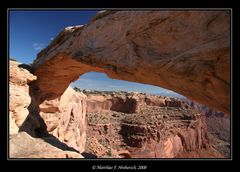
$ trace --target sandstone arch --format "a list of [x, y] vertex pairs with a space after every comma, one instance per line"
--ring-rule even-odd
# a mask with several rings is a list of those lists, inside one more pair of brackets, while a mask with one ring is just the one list
[[80, 75], [91, 71], [104, 72], [111, 78], [150, 84], [173, 90], [191, 99], [215, 108], [229, 114], [230, 106], [230, 13], [227, 11], [115, 11], [101, 13], [94, 18], [89, 24], [82, 26], [69, 27], [63, 30], [48, 47], [39, 53], [33, 65], [34, 72], [37, 77], [37, 84], [39, 88], [38, 97], [39, 103], [59, 97], [67, 88], [71, 82], [78, 79]]

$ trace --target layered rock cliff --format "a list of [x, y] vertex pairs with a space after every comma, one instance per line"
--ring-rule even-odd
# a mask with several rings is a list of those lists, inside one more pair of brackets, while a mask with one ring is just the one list
[[134, 98], [129, 96], [129, 97], [122, 95], [112, 95], [114, 96], [108, 95], [104, 96], [98, 95], [89, 95], [86, 100], [87, 106], [87, 112], [99, 112], [99, 113], [107, 111], [116, 111], [128, 113], [133, 113], [138, 111], [138, 104], [139, 104], [138, 100]]
[[[91, 94], [87, 93], [86, 104], [87, 102], [87, 112], [98, 112], [115, 111], [127, 113], [137, 113], [140, 111], [140, 107], [143, 105], [157, 106], [164, 107], [182, 107], [183, 102], [179, 99], [175, 99], [173, 98], [155, 95], [149, 95], [138, 93], [128, 93], [114, 92], [116, 93], [108, 94]], [[187, 104], [184, 105], [188, 106]]]
[[[206, 115], [198, 113], [195, 109], [191, 109], [190, 105], [179, 99], [160, 96], [133, 93], [125, 94], [120, 94], [116, 93], [111, 95], [101, 94], [88, 94], [87, 99], [87, 103], [91, 108], [87, 107], [87, 116], [88, 122], [87, 133], [88, 137], [86, 145], [86, 151], [99, 157], [124, 158], [171, 158], [180, 157], [184, 155], [190, 157], [198, 158], [202, 156], [201, 152], [205, 152], [204, 156], [210, 158], [216, 157], [220, 158], [224, 157], [218, 152], [214, 152], [208, 138], [205, 116]], [[116, 96], [119, 100], [120, 105], [127, 97], [136, 100], [138, 111], [130, 112], [125, 112], [111, 109], [109, 102], [116, 99]], [[91, 106], [94, 101], [95, 107]], [[89, 105], [88, 101], [92, 102]]]
[[96, 16], [90, 23], [83, 26], [77, 26], [65, 28], [53, 41], [48, 47], [39, 53], [33, 65], [35, 74], [38, 78], [37, 82], [40, 90], [40, 101], [49, 100], [61, 96], [71, 82], [76, 80], [81, 75], [89, 71], [104, 72], [111, 78], [119, 79], [154, 85], [169, 89], [179, 93], [191, 99], [229, 114], [230, 106], [230, 15], [229, 11], [111, 11], [107, 11]]
[[231, 120], [230, 116], [222, 112], [218, 111], [217, 111], [206, 106], [186, 99], [182, 100], [187, 103], [192, 109], [194, 109], [198, 112], [206, 116], [206, 120], [207, 128], [209, 139], [212, 144], [212, 146], [227, 158], [230, 158], [231, 154], [231, 139], [230, 135], [231, 131]]

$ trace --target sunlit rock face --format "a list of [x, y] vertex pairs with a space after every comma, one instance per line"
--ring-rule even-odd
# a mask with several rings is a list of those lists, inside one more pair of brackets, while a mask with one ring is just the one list
[[71, 87], [68, 87], [64, 94], [59, 98], [48, 101], [48, 100], [45, 101], [39, 106], [40, 110], [40, 115], [46, 124], [48, 133], [49, 133], [56, 137], [61, 141], [71, 147], [81, 152], [83, 152], [85, 148], [86, 135], [85, 131], [86, 123], [85, 125], [86, 106], [85, 95], [82, 93], [78, 93], [74, 91]]
[[29, 71], [23, 68], [19, 67], [20, 63], [14, 61], [10, 61], [9, 64], [10, 69], [9, 72], [9, 93], [10, 91], [9, 100], [9, 116], [10, 134], [14, 134], [18, 133], [19, 129], [23, 124], [29, 114], [28, 106], [29, 106], [31, 102], [31, 98], [29, 94], [29, 86], [28, 84], [32, 81], [36, 80], [36, 76], [32, 75]]
[[119, 93], [115, 92], [110, 95], [106, 94], [91, 94], [87, 95], [86, 101], [87, 107], [87, 113], [90, 112], [101, 112], [116, 111], [126, 113], [138, 113], [140, 109], [140, 106], [144, 104], [152, 106], [169, 107], [181, 107], [183, 102], [179, 99], [176, 99], [168, 97], [155, 95], [150, 95], [134, 93], [130, 93], [122, 94], [120, 91]]
[[54, 144], [52, 143], [56, 142], [54, 138], [50, 137], [44, 138], [34, 138], [29, 135], [25, 132], [19, 132], [18, 134], [10, 136], [9, 148], [10, 150], [10, 158], [61, 158], [83, 158], [83, 156], [77, 152], [71, 150], [67, 150], [67, 148], [60, 144]]
[[87, 96], [86, 102], [87, 104], [87, 112], [105, 112], [113, 110], [114, 111], [118, 111], [122, 112], [131, 113], [137, 112], [138, 103], [137, 100], [132, 97], [129, 96], [129, 97], [118, 95], [110, 96], [112, 95], [104, 95], [106, 96], [100, 95], [90, 95], [92, 96]]
[[[82, 157], [79, 153], [85, 151], [86, 133], [86, 118], [85, 120], [86, 112], [86, 102], [85, 100], [86, 96], [82, 93], [77, 93], [70, 87], [58, 98], [51, 100], [46, 100], [39, 105], [37, 100], [38, 90], [39, 90], [35, 83], [37, 77], [21, 66], [27, 66], [10, 60], [9, 64], [10, 68], [9, 79], [9, 123], [10, 145], [10, 158], [78, 158]], [[35, 139], [37, 138], [43, 138], [41, 139]], [[46, 141], [47, 139], [47, 143], [43, 143]], [[60, 147], [60, 149], [54, 147]], [[45, 151], [47, 152], [40, 152]]]
[[87, 25], [68, 28], [62, 31], [48, 47], [39, 53], [33, 65], [35, 74], [38, 78], [38, 83], [40, 90], [40, 102], [49, 99], [53, 99], [61, 96], [71, 82], [76, 80], [81, 75], [89, 71], [104, 72], [110, 77], [124, 80], [155, 85], [175, 91], [193, 100], [217, 109], [229, 115], [230, 103], [230, 14], [228, 11], [115, 11], [111, 12], [107, 11], [99, 14]]

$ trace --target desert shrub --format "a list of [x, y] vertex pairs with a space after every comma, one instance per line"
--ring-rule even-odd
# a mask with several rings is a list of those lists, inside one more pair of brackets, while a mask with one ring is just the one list
[[18, 61], [17, 60], [11, 57], [10, 56], [10, 60], [14, 61]]
[[82, 90], [77, 87], [72, 88], [77, 92], [82, 92], [80, 91]]

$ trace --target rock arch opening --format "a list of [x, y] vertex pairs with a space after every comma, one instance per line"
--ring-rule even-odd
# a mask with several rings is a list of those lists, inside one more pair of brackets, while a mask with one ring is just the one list
[[[80, 125], [76, 125], [73, 121], [85, 121], [86, 106], [85, 104], [84, 95], [75, 96], [72, 92], [68, 100], [74, 99], [81, 103], [63, 104], [66, 91], [70, 83], [76, 80], [82, 75], [88, 72], [98, 72], [105, 73], [111, 78], [153, 85], [172, 90], [202, 104], [215, 108], [229, 115], [230, 105], [230, 15], [227, 11], [190, 11], [184, 12], [176, 11], [172, 12], [160, 11], [118, 11], [113, 13], [108, 12], [102, 17], [97, 17], [88, 24], [83, 26], [68, 27], [59, 34], [48, 47], [40, 52], [33, 64], [33, 70], [37, 78], [36, 82], [39, 89], [36, 98], [40, 108], [40, 113], [50, 105], [54, 103], [58, 107], [62, 104], [64, 105], [60, 114], [66, 112], [67, 115], [61, 117], [68, 124], [59, 124], [54, 131], [58, 138], [81, 151], [84, 147], [86, 136], [84, 122]], [[195, 125], [199, 126], [194, 129], [190, 129], [187, 133], [202, 139], [197, 141], [185, 139], [186, 144], [191, 147], [201, 147], [205, 142], [205, 134], [195, 129], [199, 127], [205, 127], [200, 121]], [[171, 147], [173, 142], [179, 143], [180, 138], [170, 138], [165, 144]], [[141, 140], [141, 135], [131, 139]], [[171, 154], [167, 155], [157, 155], [160, 156], [174, 156]], [[161, 136], [155, 132], [157, 138]], [[186, 133], [182, 133], [184, 139]], [[183, 149], [179, 145], [178, 150]], [[76, 114], [80, 109], [81, 113]], [[79, 139], [83, 141], [81, 145]], [[188, 144], [188, 142], [195, 145]]]
[[[64, 143], [80, 152], [84, 151], [86, 140], [86, 95], [81, 93], [77, 94], [68, 86], [82, 75], [90, 71], [106, 73], [111, 78], [154, 85], [169, 89], [181, 94], [191, 99], [229, 114], [230, 108], [230, 16], [228, 11], [116, 11], [104, 13], [95, 17], [90, 23], [82, 26], [67, 27], [54, 39], [50, 45], [39, 53], [32, 66], [32, 72], [38, 78], [34, 83], [34, 93], [32, 99], [39, 110], [39, 114], [46, 124], [47, 131]], [[131, 115], [130, 123], [124, 120], [126, 128], [138, 131], [136, 135], [122, 131], [126, 143], [130, 140], [139, 142], [139, 146], [147, 146], [149, 150], [163, 149], [159, 153], [149, 151], [149, 157], [174, 157], [176, 152], [184, 150], [184, 146], [189, 150], [207, 146], [205, 127], [201, 116], [192, 113], [186, 108], [182, 108], [188, 113], [175, 113], [171, 106], [178, 106], [179, 102], [171, 104], [171, 100], [167, 102], [158, 102], [167, 105], [164, 110], [169, 110], [169, 114], [162, 113], [161, 119], [170, 120], [177, 115], [177, 120], [183, 121], [186, 128], [182, 131], [170, 130], [166, 132], [150, 129], [157, 124], [161, 130], [163, 125], [160, 121], [151, 121], [159, 118], [156, 114], [149, 118]], [[165, 141], [158, 144], [145, 144], [147, 140], [141, 136], [144, 132], [150, 135], [155, 141], [165, 137]], [[98, 133], [112, 133], [113, 125], [103, 124], [103, 130]], [[148, 105], [152, 105], [151, 99], [145, 99]], [[176, 125], [171, 129], [179, 129], [182, 125]], [[123, 152], [118, 155], [126, 155], [130, 152]], [[170, 137], [163, 136], [171, 133], [174, 134]], [[109, 150], [108, 155], [112, 154], [114, 150]], [[144, 152], [138, 152], [138, 158]], [[149, 125], [145, 127], [142, 121]], [[193, 123], [188, 121], [193, 118]], [[102, 144], [107, 144], [102, 140]], [[162, 111], [161, 107], [157, 110]]]
[[[184, 98], [184, 96], [178, 94], [172, 91], [168, 90], [158, 87], [145, 84], [142, 84], [134, 82], [130, 82], [119, 80], [109, 78], [106, 74], [102, 73], [94, 72], [90, 72], [83, 75], [76, 81], [70, 84], [75, 91], [82, 92], [87, 96], [87, 113], [90, 112], [116, 111], [126, 113], [134, 113], [138, 111], [139, 102], [134, 95], [140, 94], [144, 95], [148, 94], [166, 96], [171, 97]], [[146, 98], [145, 102], [149, 105], [155, 105], [150, 99]], [[168, 104], [170, 107], [170, 102], [164, 103], [162, 104]]]
[[155, 94], [164, 96], [175, 97], [185, 97], [173, 91], [156, 86], [134, 82], [131, 82], [123, 80], [109, 78], [105, 73], [95, 72], [89, 72], [84, 74], [75, 81], [70, 84], [72, 88], [77, 88], [75, 89], [79, 91], [81, 90], [86, 92], [92, 92], [92, 93], [96, 92], [96, 93], [100, 92], [110, 94], [110, 93], [119, 92], [125, 93], [130, 92], [142, 93], [147, 94]]
[[[58, 97], [64, 92], [70, 83], [77, 79], [81, 75], [89, 71], [103, 72], [112, 78], [154, 85], [169, 89], [181, 94], [191, 99], [222, 111], [229, 114], [230, 104], [230, 28], [229, 13], [226, 11], [194, 11], [182, 12], [176, 11], [172, 12], [158, 11], [150, 12], [144, 11], [118, 11], [113, 13], [106, 13], [105, 17], [96, 18], [86, 25], [80, 26], [69, 27], [63, 30], [48, 47], [39, 53], [37, 58], [33, 64], [34, 71], [38, 79], [38, 83], [40, 90], [40, 101], [51, 99]], [[209, 25], [213, 18], [217, 19]], [[112, 21], [110, 25], [108, 21]]]

